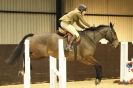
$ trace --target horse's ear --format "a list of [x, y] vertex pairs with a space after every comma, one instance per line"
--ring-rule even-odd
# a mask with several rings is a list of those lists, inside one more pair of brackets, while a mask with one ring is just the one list
[[113, 25], [111, 21], [110, 23], [110, 27], [113, 28], [114, 24]]
[[110, 23], [110, 26], [113, 32], [115, 33], [114, 27], [113, 29], [114, 23], [113, 25], [111, 21]]
[[112, 22], [110, 22], [110, 26], [112, 29], [113, 25]]

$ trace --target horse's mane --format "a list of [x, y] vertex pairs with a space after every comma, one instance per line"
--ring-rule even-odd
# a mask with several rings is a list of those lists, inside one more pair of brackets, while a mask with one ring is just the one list
[[95, 28], [107, 27], [110, 27], [107, 25], [100, 25]]
[[110, 27], [107, 25], [100, 25], [96, 27], [91, 27], [85, 30], [86, 31], [90, 30], [91, 31], [95, 31], [99, 30], [104, 27]]
[[92, 32], [100, 30], [104, 27], [109, 27], [109, 25], [100, 25], [96, 27], [91, 27], [83, 31], [80, 31], [79, 34], [82, 35], [86, 35], [84, 33], [88, 31], [92, 31]]

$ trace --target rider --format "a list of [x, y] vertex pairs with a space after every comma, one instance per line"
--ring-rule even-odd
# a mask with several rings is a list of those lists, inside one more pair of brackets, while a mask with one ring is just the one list
[[[60, 23], [61, 27], [70, 33], [71, 33], [72, 36], [70, 37], [69, 35], [68, 40], [68, 44], [66, 48], [66, 50], [71, 51], [72, 51], [72, 44], [74, 40], [79, 41], [80, 41], [80, 37], [78, 31], [84, 31], [85, 29], [90, 27], [90, 25], [83, 19], [84, 13], [85, 13], [87, 8], [86, 5], [82, 4], [80, 4], [78, 8], [76, 8], [73, 10], [69, 12], [63, 16], [59, 19], [60, 21]], [[80, 27], [83, 29], [81, 30], [76, 29], [73, 25], [73, 23], [75, 23]]]

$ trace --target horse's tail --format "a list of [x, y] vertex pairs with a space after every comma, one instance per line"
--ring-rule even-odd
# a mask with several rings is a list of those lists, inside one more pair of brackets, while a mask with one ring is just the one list
[[17, 46], [13, 51], [6, 61], [5, 62], [9, 64], [13, 64], [19, 57], [20, 56], [22, 51], [24, 47], [24, 40], [25, 42], [26, 38], [31, 37], [35, 34], [30, 33], [30, 34], [25, 35], [18, 45]]

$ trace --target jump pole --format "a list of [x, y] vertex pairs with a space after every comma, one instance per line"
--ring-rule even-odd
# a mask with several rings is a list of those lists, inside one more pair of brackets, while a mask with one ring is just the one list
[[[121, 42], [120, 55], [120, 82], [125, 83], [130, 83], [130, 80], [133, 79], [133, 76], [131, 75], [129, 74], [131, 74], [127, 66], [128, 62], [133, 62], [133, 58], [131, 61], [128, 61], [128, 42]], [[133, 65], [132, 63], [132, 67], [133, 69]]]
[[59, 71], [57, 68], [57, 59], [51, 56], [50, 57], [50, 88], [56, 88], [57, 78], [58, 76], [59, 80], [59, 88], [66, 88], [66, 59], [64, 54], [63, 39], [59, 39], [58, 42], [58, 47], [59, 53], [58, 51], [59, 55], [58, 53], [59, 59], [59, 66], [58, 64], [59, 68]]
[[31, 88], [30, 81], [31, 81], [31, 77], [30, 72], [31, 74], [30, 69], [30, 62], [29, 49], [29, 40], [27, 38], [25, 41], [25, 67], [24, 80], [24, 88]]

